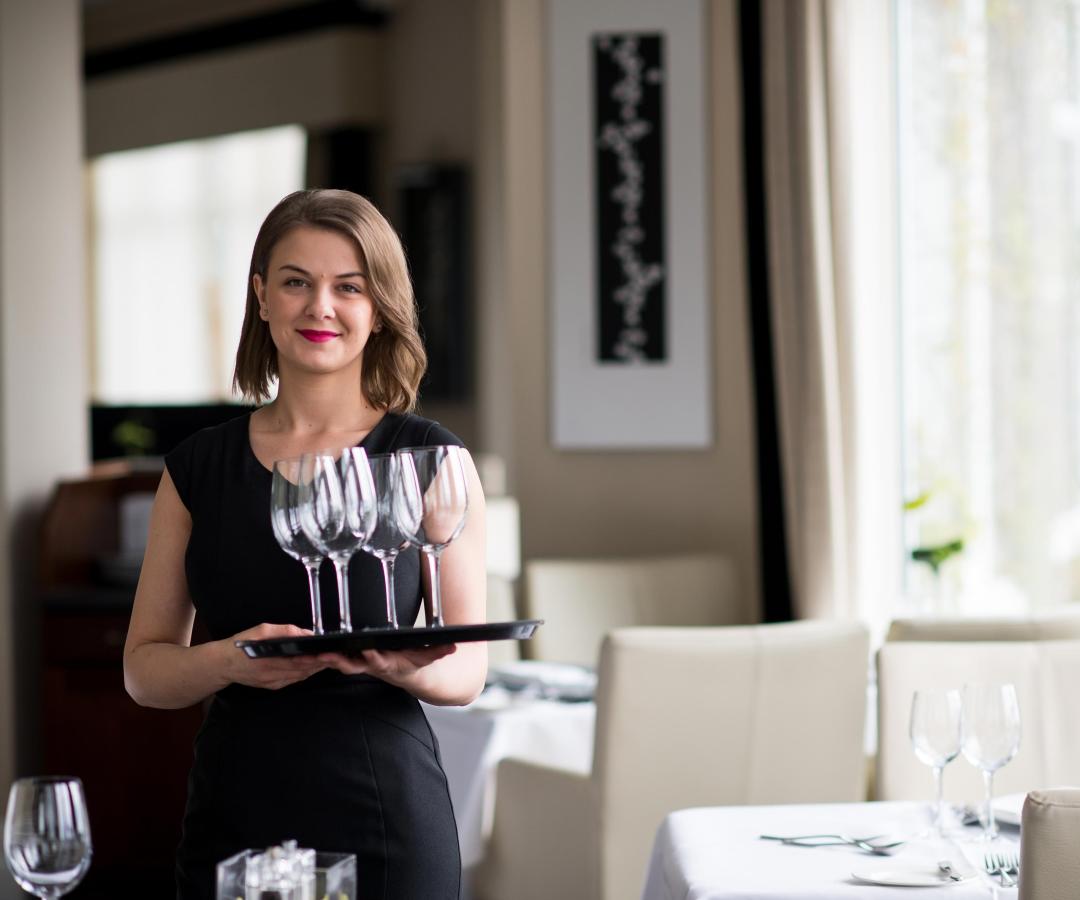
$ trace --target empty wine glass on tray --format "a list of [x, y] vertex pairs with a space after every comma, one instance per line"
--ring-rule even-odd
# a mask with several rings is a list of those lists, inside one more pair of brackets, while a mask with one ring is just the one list
[[385, 588], [387, 621], [390, 627], [398, 628], [394, 582], [394, 569], [397, 557], [410, 543], [407, 535], [394, 511], [395, 504], [400, 504], [400, 460], [393, 454], [370, 454], [367, 458], [376, 496], [377, 512], [375, 527], [361, 548], [377, 558], [382, 566]]
[[89, 869], [92, 853], [90, 830], [82, 784], [78, 778], [56, 777], [32, 777], [14, 781], [9, 794], [4, 830], [4, 852], [7, 866], [18, 885], [35, 896], [49, 900], [60, 897], [74, 889]]
[[462, 448], [450, 444], [429, 447], [409, 448], [397, 451], [401, 466], [401, 487], [400, 501], [395, 507], [395, 512], [411, 543], [420, 548], [428, 565], [431, 587], [431, 626], [443, 626], [440, 590], [439, 566], [441, 553], [461, 532], [465, 523], [468, 506], [468, 498]]
[[300, 488], [303, 477], [302, 456], [274, 461], [271, 492], [271, 523], [276, 540], [285, 552], [302, 563], [307, 573], [313, 632], [318, 635], [324, 634], [318, 574], [324, 555], [305, 533], [301, 524], [300, 509]]
[[935, 799], [932, 835], [941, 839], [944, 830], [943, 775], [944, 767], [959, 755], [962, 741], [961, 720], [962, 703], [959, 691], [954, 689], [930, 689], [916, 691], [913, 696], [909, 732], [915, 754], [922, 763], [932, 767], [935, 781]]
[[302, 455], [298, 498], [301, 527], [312, 544], [334, 564], [338, 592], [340, 631], [352, 632], [348, 580], [348, 568], [351, 559], [374, 529], [377, 515], [375, 491], [365, 451], [357, 446], [337, 453], [328, 450]]
[[985, 788], [985, 799], [983, 839], [989, 841], [998, 835], [992, 806], [994, 773], [1012, 759], [1018, 751], [1021, 738], [1020, 710], [1015, 687], [1011, 684], [982, 685], [970, 684], [964, 687], [962, 699], [962, 727], [963, 739], [962, 750], [966, 759], [982, 771]]

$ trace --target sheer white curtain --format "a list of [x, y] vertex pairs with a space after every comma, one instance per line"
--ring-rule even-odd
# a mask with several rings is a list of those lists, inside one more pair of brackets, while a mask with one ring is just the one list
[[956, 615], [1017, 614], [1080, 599], [1080, 316], [1077, 238], [1080, 233], [1080, 6], [1073, 0], [967, 0], [963, 3], [897, 0], [900, 98], [901, 282], [906, 497], [916, 501], [904, 518], [907, 542], [906, 600], [910, 609]]
[[896, 336], [894, 150], [891, 4], [845, 0], [766, 0], [762, 6], [762, 45], [765, 167], [771, 309], [786, 522], [795, 612], [798, 617], [860, 618], [882, 628], [899, 590], [901, 541], [899, 530], [900, 486]]

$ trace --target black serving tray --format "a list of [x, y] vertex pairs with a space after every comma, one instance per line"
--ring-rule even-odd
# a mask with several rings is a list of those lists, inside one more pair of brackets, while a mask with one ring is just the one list
[[305, 656], [329, 652], [356, 655], [367, 649], [386, 650], [412, 649], [453, 643], [500, 640], [522, 640], [530, 638], [543, 620], [532, 619], [481, 624], [391, 628], [385, 627], [361, 628], [350, 633], [338, 632], [324, 634], [237, 641], [236, 645], [252, 658]]

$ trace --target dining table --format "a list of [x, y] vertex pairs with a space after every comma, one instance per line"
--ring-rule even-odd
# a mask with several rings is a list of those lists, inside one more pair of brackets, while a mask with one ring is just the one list
[[[1003, 826], [994, 841], [984, 842], [979, 826], [946, 828], [944, 838], [930, 836], [931, 815], [929, 803], [890, 802], [708, 807], [678, 810], [665, 817], [655, 837], [641, 900], [853, 900], [857, 898], [900, 898], [906, 891], [921, 900], [963, 900], [967, 898], [1016, 899], [1017, 888], [1003, 886], [999, 877], [986, 874], [985, 855], [1019, 853], [1019, 829]], [[897, 844], [879, 856], [849, 844], [800, 846], [761, 836], [788, 837], [824, 834], [871, 839], [873, 844]], [[941, 871], [944, 862], [957, 880]]]
[[458, 826], [462, 865], [467, 870], [481, 861], [492, 830], [495, 803], [496, 771], [499, 761], [508, 757], [585, 774], [591, 767], [596, 708], [591, 700], [568, 701], [530, 691], [511, 691], [493, 684], [473, 703], [464, 707], [441, 707], [424, 704], [425, 712], [438, 743]]

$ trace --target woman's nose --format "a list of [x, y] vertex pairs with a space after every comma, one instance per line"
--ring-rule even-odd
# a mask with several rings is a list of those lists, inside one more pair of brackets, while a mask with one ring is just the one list
[[333, 315], [332, 286], [327, 284], [316, 282], [309, 294], [306, 313], [316, 318], [324, 318]]

